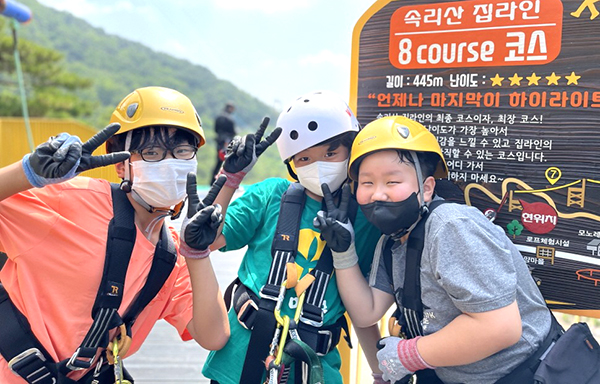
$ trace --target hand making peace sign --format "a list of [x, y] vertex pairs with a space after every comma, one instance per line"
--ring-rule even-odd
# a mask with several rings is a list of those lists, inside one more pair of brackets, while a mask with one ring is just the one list
[[120, 129], [120, 125], [116, 123], [109, 125], [84, 143], [76, 136], [65, 133], [52, 137], [46, 142], [38, 146], [33, 153], [26, 155], [23, 159], [23, 167], [28, 180], [35, 187], [41, 188], [46, 185], [62, 182], [71, 179], [81, 172], [91, 169], [121, 162], [129, 158], [130, 153], [126, 151], [97, 156], [92, 156], [93, 151], [101, 145]]
[[[222, 175], [214, 182], [205, 198], [201, 202], [198, 196], [197, 187], [196, 174], [190, 172], [187, 176], [187, 182], [186, 186], [188, 197], [188, 204], [187, 213], [184, 218], [181, 230], [181, 236], [184, 242], [187, 246], [196, 250], [207, 250], [216, 238], [218, 229], [223, 220], [220, 205], [212, 205], [228, 177]], [[191, 256], [183, 255], [189, 257]]]
[[350, 187], [346, 183], [342, 188], [339, 206], [336, 206], [331, 192], [327, 184], [321, 184], [327, 211], [319, 211], [313, 221], [313, 225], [317, 228], [321, 230], [321, 237], [325, 240], [332, 251], [337, 252], [346, 252], [354, 241], [354, 232], [352, 224], [348, 218], [348, 210], [350, 198]]

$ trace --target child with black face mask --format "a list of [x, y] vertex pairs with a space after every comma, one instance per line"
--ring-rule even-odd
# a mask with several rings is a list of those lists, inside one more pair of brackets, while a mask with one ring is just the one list
[[[343, 252], [333, 252], [339, 292], [355, 325], [365, 327], [378, 322], [395, 301], [399, 307], [398, 316], [402, 338], [393, 336], [380, 340], [377, 356], [384, 380], [396, 382], [417, 373], [419, 383], [471, 383], [476, 384], [507, 383], [532, 383], [536, 365], [525, 367], [524, 363], [558, 332], [541, 295], [522, 257], [501, 228], [493, 225], [477, 208], [445, 202], [434, 194], [436, 179], [446, 177], [448, 171], [436, 138], [423, 125], [404, 117], [383, 117], [367, 125], [357, 136], [352, 147], [349, 169], [351, 178], [357, 185], [356, 198], [366, 218], [385, 234], [378, 243], [368, 284], [363, 278], [357, 265], [357, 258], [351, 240]], [[322, 221], [330, 230], [322, 230], [328, 242], [341, 239], [353, 239], [351, 224], [333, 219]]]

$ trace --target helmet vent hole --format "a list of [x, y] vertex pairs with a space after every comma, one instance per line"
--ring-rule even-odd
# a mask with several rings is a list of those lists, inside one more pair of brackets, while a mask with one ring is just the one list
[[294, 130], [290, 132], [290, 137], [292, 140], [296, 140], [298, 137], [299, 136], [297, 131], [295, 130]]
[[313, 121], [310, 121], [308, 125], [308, 129], [311, 131], [315, 131], [318, 127], [318, 126], [317, 122]]
[[126, 112], [128, 117], [131, 118], [133, 117], [138, 108], [138, 103], [132, 103], [134, 104], [130, 104], [127, 108], [127, 110]]
[[304, 99], [304, 102], [307, 103], [311, 100], [308, 99]]

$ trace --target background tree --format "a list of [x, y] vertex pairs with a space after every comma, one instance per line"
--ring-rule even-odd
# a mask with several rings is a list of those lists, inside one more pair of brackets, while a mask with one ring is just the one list
[[[103, 128], [108, 122], [111, 114], [119, 101], [134, 89], [147, 86], [161, 86], [176, 89], [191, 99], [202, 120], [208, 143], [198, 152], [198, 182], [207, 185], [213, 167], [216, 154], [211, 140], [215, 140], [214, 119], [221, 111], [226, 102], [233, 102], [236, 106], [235, 119], [241, 134], [255, 131], [265, 115], [271, 117], [270, 129], [274, 128], [279, 112], [228, 81], [220, 79], [205, 67], [155, 51], [148, 47], [107, 33], [70, 14], [49, 8], [33, 0], [18, 0], [31, 9], [34, 16], [32, 21], [19, 29], [19, 47], [27, 91], [30, 116], [59, 117], [72, 118], [97, 129]], [[22, 116], [12, 48], [12, 35], [7, 21], [0, 17], [0, 116]], [[274, 146], [267, 150], [245, 180], [245, 184], [254, 183], [268, 177], [288, 175], [277, 151]]]
[[[94, 107], [94, 103], [79, 97], [77, 93], [81, 90], [92, 87], [92, 80], [64, 71], [64, 55], [54, 50], [40, 46], [27, 40], [18, 38], [18, 46], [25, 83], [29, 113], [30, 117], [47, 117], [76, 118], [90, 115]], [[22, 116], [22, 112], [14, 58], [14, 40], [9, 21], [0, 17], [0, 116]]]

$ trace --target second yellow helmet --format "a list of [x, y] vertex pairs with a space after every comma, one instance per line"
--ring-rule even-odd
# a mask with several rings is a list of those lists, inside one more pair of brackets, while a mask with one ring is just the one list
[[419, 152], [432, 152], [437, 154], [440, 159], [434, 174], [434, 178], [445, 178], [448, 174], [448, 169], [444, 159], [438, 142], [434, 135], [427, 130], [423, 125], [417, 122], [403, 116], [391, 116], [378, 119], [366, 125], [358, 134], [353, 143], [349, 165], [349, 175], [352, 180], [357, 181], [358, 177], [358, 165], [363, 157], [374, 152], [387, 149], [403, 150]]

